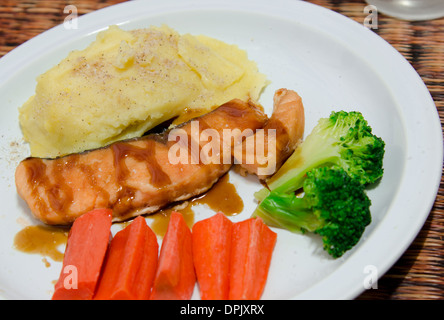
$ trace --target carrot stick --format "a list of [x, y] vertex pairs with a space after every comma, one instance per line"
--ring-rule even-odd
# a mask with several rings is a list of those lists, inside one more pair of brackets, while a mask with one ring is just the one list
[[265, 287], [272, 255], [276, 241], [277, 234], [270, 229], [260, 218], [252, 218], [233, 224], [230, 275], [230, 283], [229, 300], [259, 300]]
[[94, 300], [145, 300], [149, 298], [150, 293], [157, 265], [158, 253], [158, 245], [156, 236], [146, 223], [145, 219], [141, 215], [133, 220], [131, 224], [122, 230], [116, 233], [111, 242], [104, 266], [102, 274]]
[[194, 289], [196, 279], [193, 262], [192, 249], [192, 234], [183, 217], [180, 213], [173, 211], [170, 216], [170, 220], [168, 225], [167, 230], [162, 242], [159, 258], [158, 266], [151, 295], [151, 300], [185, 300], [190, 299]]
[[195, 223], [192, 230], [193, 248], [193, 256], [195, 269], [199, 286], [200, 294], [202, 300], [227, 300], [229, 291], [229, 277], [232, 228], [233, 224], [223, 213], [217, 213], [211, 217]]
[[54, 293], [52, 297], [53, 300], [91, 300], [94, 294], [111, 235], [112, 213], [111, 209], [96, 209], [84, 214], [75, 220], [69, 233], [64, 257], [62, 270], [58, 282], [56, 283]]

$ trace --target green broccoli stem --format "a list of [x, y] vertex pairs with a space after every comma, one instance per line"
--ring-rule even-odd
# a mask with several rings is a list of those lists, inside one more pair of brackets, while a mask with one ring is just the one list
[[258, 191], [254, 193], [254, 196], [256, 200], [260, 203], [262, 201], [270, 194], [270, 190], [266, 188], [263, 188]]
[[282, 193], [290, 193], [296, 191], [302, 187], [307, 172], [315, 168], [331, 164], [332, 165], [337, 163], [340, 156], [339, 151], [339, 147], [334, 139], [330, 137], [320, 136], [318, 132], [317, 134], [310, 134], [306, 139], [302, 145], [298, 147], [295, 151], [273, 177], [266, 182], [270, 190]]
[[268, 225], [290, 230], [292, 232], [301, 232], [303, 233], [307, 231], [313, 232], [314, 231], [323, 225], [323, 221], [311, 212], [313, 211], [308, 206], [304, 198], [300, 198], [292, 194], [285, 194], [272, 191], [267, 197], [265, 197], [256, 209], [253, 215], [256, 216], [261, 217]]

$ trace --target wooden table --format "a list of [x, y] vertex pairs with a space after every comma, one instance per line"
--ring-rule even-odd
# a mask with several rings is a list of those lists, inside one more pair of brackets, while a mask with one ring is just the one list
[[[378, 289], [371, 289], [360, 295], [357, 299], [444, 299], [444, 187], [442, 181], [433, 207], [425, 224], [415, 240], [399, 260], [378, 282]], [[442, 123], [444, 118], [444, 18], [431, 21], [413, 22], [401, 21], [378, 13], [378, 28], [373, 30], [392, 45], [412, 64], [424, 81], [431, 93], [436, 104]], [[4, 55], [20, 44], [50, 28], [63, 22], [67, 14], [63, 12], [66, 5], [70, 4], [75, 5], [80, 15], [118, 3], [123, 0], [75, 0], [71, 1], [55, 0], [0, 0], [0, 57]], [[309, 2], [332, 9], [362, 24], [368, 15], [364, 10], [366, 3], [362, 0], [351, 0], [347, 1], [333, 0], [309, 0]]]

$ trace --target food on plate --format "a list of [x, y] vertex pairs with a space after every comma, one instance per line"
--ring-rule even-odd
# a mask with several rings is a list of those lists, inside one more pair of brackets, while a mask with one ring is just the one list
[[149, 298], [157, 266], [158, 254], [158, 246], [157, 237], [147, 224], [143, 217], [137, 216], [128, 226], [116, 233], [111, 241], [103, 267], [99, 283], [94, 296], [94, 300], [146, 300]]
[[261, 218], [252, 218], [234, 223], [223, 214], [219, 212], [209, 218], [196, 222], [192, 228], [193, 250], [194, 263], [201, 300], [257, 300], [261, 297], [267, 281], [269, 269], [277, 237], [277, 234], [266, 225]]
[[112, 214], [110, 209], [97, 209], [86, 213], [74, 222], [70, 230], [64, 255], [63, 266], [52, 297], [53, 300], [90, 300], [94, 295], [111, 235]]
[[[324, 248], [331, 256], [337, 258], [356, 245], [370, 221], [370, 201], [365, 192], [367, 186], [378, 182], [383, 174], [383, 162], [385, 143], [382, 139], [374, 135], [371, 128], [361, 113], [353, 111], [349, 112], [341, 111], [331, 113], [330, 117], [321, 119], [312, 131], [283, 165], [274, 176], [267, 180], [267, 188], [263, 188], [254, 195], [260, 203], [252, 216], [262, 217], [267, 224], [297, 232], [313, 231], [323, 236]], [[298, 195], [302, 190], [302, 196]]]
[[145, 132], [165, 121], [184, 114], [199, 111], [203, 113], [234, 98], [256, 102], [267, 81], [265, 76], [258, 72], [256, 63], [248, 59], [246, 52], [236, 46], [205, 36], [182, 35], [166, 26], [126, 31], [116, 26], [110, 26], [107, 30], [100, 32], [95, 41], [84, 49], [74, 51], [52, 68], [38, 77], [35, 93], [20, 109], [19, 119], [25, 140], [29, 142], [32, 156], [50, 158], [102, 147], [116, 141], [142, 136]]
[[277, 234], [266, 225], [261, 218], [252, 218], [237, 222], [233, 225], [229, 277], [230, 277], [229, 300], [260, 300], [267, 281], [271, 261], [277, 238]]
[[213, 300], [242, 299], [255, 300], [260, 299], [266, 284], [272, 256], [277, 236], [260, 218], [252, 218], [234, 223], [221, 212], [198, 222], [190, 229], [181, 213], [175, 210], [171, 213], [166, 233], [159, 254], [157, 238], [142, 216], [137, 217], [129, 224], [112, 236], [111, 229], [111, 211], [107, 209], [96, 209], [85, 214], [73, 223], [66, 249], [63, 267], [53, 295], [53, 300], [186, 300], [191, 299], [197, 281], [202, 300]]
[[194, 267], [192, 248], [192, 234], [183, 217], [179, 212], [172, 212], [165, 237], [162, 242], [158, 265], [150, 298], [152, 300], [189, 300], [191, 297], [195, 288], [196, 278]]
[[[266, 117], [261, 108], [255, 105], [235, 99], [200, 117], [161, 134], [153, 134], [112, 144], [106, 147], [86, 152], [53, 159], [29, 158], [22, 161], [17, 167], [15, 178], [18, 193], [25, 200], [35, 217], [48, 224], [69, 224], [84, 213], [96, 208], [109, 208], [113, 210], [113, 221], [120, 221], [139, 215], [154, 212], [171, 203], [188, 199], [209, 190], [214, 183], [230, 169], [232, 152], [235, 142], [241, 143], [245, 133], [252, 133], [265, 125]], [[224, 129], [231, 133], [229, 138], [208, 142], [203, 138], [210, 127], [215, 138], [223, 136]], [[212, 154], [214, 161], [206, 162], [204, 148], [208, 145], [218, 147], [221, 152]], [[221, 159], [228, 155], [228, 163]], [[182, 150], [186, 156], [182, 158]]]
[[219, 212], [212, 216], [197, 222], [192, 226], [193, 258], [201, 300], [227, 300], [229, 296], [229, 282], [230, 262], [232, 235], [233, 222], [222, 213]]
[[270, 189], [282, 192], [288, 192], [295, 191], [306, 172], [316, 167], [335, 165], [344, 168], [351, 177], [358, 180], [365, 185], [376, 182], [383, 176], [383, 160], [385, 148], [385, 144], [383, 140], [372, 133], [372, 129], [361, 113], [354, 111], [349, 112], [340, 111], [331, 113], [330, 117], [320, 119], [312, 131], [283, 165], [278, 172], [267, 180], [267, 184]]
[[301, 97], [294, 91], [282, 88], [276, 91], [274, 95], [274, 106], [272, 115], [262, 130], [245, 139], [242, 146], [234, 149], [234, 156], [240, 167], [240, 172], [245, 175], [247, 173], [256, 175], [262, 180], [273, 175], [293, 152], [303, 137], [305, 125], [305, 116], [304, 109]]
[[339, 167], [320, 167], [307, 172], [302, 184], [303, 196], [297, 196], [291, 193], [272, 191], [260, 204], [255, 212], [256, 216], [261, 217], [267, 224], [287, 229], [294, 232], [314, 232], [322, 237], [324, 249], [334, 258], [338, 258], [357, 244], [371, 220], [370, 208], [371, 202], [365, 192], [364, 186], [357, 180], [350, 177], [345, 170]]

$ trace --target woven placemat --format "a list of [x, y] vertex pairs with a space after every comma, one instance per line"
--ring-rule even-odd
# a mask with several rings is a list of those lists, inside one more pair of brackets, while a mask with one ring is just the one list
[[[377, 289], [370, 289], [360, 295], [357, 299], [444, 299], [444, 187], [442, 179], [435, 203], [425, 224], [412, 244], [393, 267], [379, 280]], [[372, 30], [389, 42], [394, 47], [412, 64], [424, 81], [430, 91], [435, 102], [442, 124], [444, 117], [444, 18], [430, 21], [416, 22], [401, 21], [378, 13], [378, 28]], [[46, 1], [16, 0], [0, 0], [0, 57], [4, 55], [20, 44], [50, 28], [63, 22], [67, 15], [63, 11], [66, 5], [75, 5], [80, 15], [111, 5], [125, 1], [119, 0], [104, 0], [100, 1], [88, 0], [69, 1], [53, 0]], [[344, 1], [334, 0], [310, 0], [309, 2], [334, 10], [360, 23], [364, 23], [365, 18], [369, 15], [365, 12], [366, 2], [359, 0]]]

